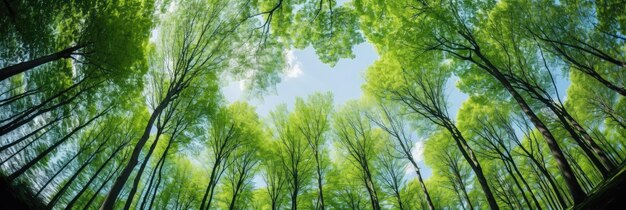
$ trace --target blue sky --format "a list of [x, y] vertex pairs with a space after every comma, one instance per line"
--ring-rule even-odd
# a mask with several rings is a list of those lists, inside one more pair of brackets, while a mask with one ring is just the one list
[[[287, 53], [288, 68], [282, 76], [282, 81], [276, 85], [275, 90], [262, 97], [249, 97], [242, 89], [238, 81], [231, 81], [221, 90], [229, 102], [242, 101], [246, 101], [257, 108], [257, 113], [262, 117], [267, 119], [270, 111], [274, 109], [277, 105], [286, 104], [290, 110], [293, 109], [296, 97], [306, 97], [311, 94], [317, 92], [332, 92], [334, 96], [334, 102], [336, 107], [343, 105], [346, 101], [358, 99], [363, 95], [361, 87], [365, 81], [364, 78], [367, 68], [378, 59], [378, 55], [372, 45], [368, 43], [364, 43], [354, 47], [353, 51], [355, 55], [355, 59], [342, 59], [332, 68], [328, 65], [321, 62], [311, 47], [301, 50], [294, 50]], [[452, 102], [451, 110], [451, 114], [455, 114], [460, 104], [466, 97], [459, 93], [451, 82], [449, 85], [449, 90], [453, 95], [449, 96]], [[422, 161], [423, 148], [423, 143], [418, 143], [414, 152], [417, 159]], [[425, 177], [429, 177], [431, 173], [429, 168], [425, 166], [423, 162], [419, 165]], [[407, 168], [407, 178], [412, 179], [414, 175], [413, 168]], [[261, 182], [256, 184], [264, 185]], [[258, 179], [254, 181], [262, 181]]]
[[[315, 92], [332, 92], [334, 96], [335, 107], [339, 107], [349, 100], [359, 99], [363, 94], [361, 87], [365, 81], [364, 78], [367, 68], [378, 59], [378, 55], [372, 45], [367, 42], [354, 47], [355, 59], [341, 59], [334, 68], [321, 62], [311, 47], [301, 50], [294, 50], [287, 52], [286, 59], [288, 63], [288, 68], [282, 76], [282, 81], [276, 85], [275, 90], [261, 97], [248, 97], [237, 80], [229, 82], [222, 90], [228, 102], [241, 101], [246, 101], [257, 108], [257, 113], [266, 120], [270, 111], [280, 104], [286, 104], [291, 111], [297, 97], [304, 98]], [[447, 99], [449, 103], [449, 112], [454, 119], [462, 103], [469, 97], [460, 91], [455, 85], [459, 78], [453, 76], [446, 85]], [[423, 142], [419, 142], [415, 145], [414, 156], [419, 161], [423, 176], [427, 178], [431, 176], [431, 171], [423, 162]], [[564, 98], [568, 82], [562, 75], [556, 75], [560, 96]], [[409, 179], [414, 179], [414, 172], [410, 166], [406, 171]], [[254, 181], [260, 181], [257, 176]]]
[[364, 82], [364, 73], [368, 66], [378, 59], [378, 55], [370, 44], [366, 43], [354, 46], [354, 52], [356, 56], [354, 59], [342, 59], [332, 68], [328, 65], [321, 62], [311, 47], [301, 50], [294, 50], [288, 53], [287, 59], [289, 64], [290, 69], [282, 77], [282, 81], [276, 85], [275, 92], [271, 91], [261, 99], [249, 97], [241, 90], [240, 85], [238, 81], [233, 81], [222, 89], [223, 92], [229, 102], [233, 102], [239, 100], [247, 101], [251, 104], [257, 107], [257, 112], [262, 116], [268, 116], [269, 111], [273, 110], [278, 104], [287, 104], [289, 108], [292, 108], [296, 97], [305, 97], [316, 92], [325, 92], [329, 91], [333, 93], [336, 105], [340, 105], [351, 99], [357, 99], [362, 95], [361, 86]]

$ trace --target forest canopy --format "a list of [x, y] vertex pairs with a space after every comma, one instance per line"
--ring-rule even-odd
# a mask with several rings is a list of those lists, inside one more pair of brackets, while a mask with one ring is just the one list
[[[417, 0], [407, 1], [385, 0], [80, 0], [60, 1], [38, 0], [3, 0], [0, 9], [0, 200], [10, 209], [318, 209], [536, 209], [601, 208], [613, 205], [614, 188], [624, 190], [626, 176], [626, 2], [617, 0], [547, 1], [516, 0]], [[332, 91], [294, 97], [293, 106], [279, 105], [263, 117], [252, 102], [230, 102], [223, 91], [229, 80], [241, 81], [247, 92], [258, 99], [270, 94], [288, 70], [291, 50], [312, 49], [320, 61], [332, 67], [342, 60], [354, 59], [356, 46], [364, 43], [373, 46], [378, 56], [363, 74], [362, 97], [339, 104]], [[452, 89], [468, 97], [457, 106], [451, 100]]]

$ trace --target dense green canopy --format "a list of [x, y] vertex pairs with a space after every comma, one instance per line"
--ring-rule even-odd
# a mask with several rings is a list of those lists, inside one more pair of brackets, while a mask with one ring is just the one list
[[[396, 1], [372, 0], [337, 1], [333, 0], [86, 0], [52, 1], [3, 0], [0, 9], [0, 187], [9, 209], [274, 209], [564, 209], [589, 202], [614, 175], [624, 171], [626, 144], [626, 1], [613, 0], [553, 1], [506, 0], [497, 1], [435, 0]], [[337, 105], [331, 92], [296, 98], [293, 108], [280, 104], [265, 119], [247, 102], [228, 103], [220, 90], [229, 79], [244, 80], [246, 89], [261, 97], [281, 80], [281, 74], [288, 69], [287, 52], [312, 47], [320, 60], [333, 67], [340, 59], [354, 58], [354, 46], [366, 42], [372, 45], [380, 56], [364, 74], [363, 98]], [[456, 111], [450, 99], [453, 86], [468, 97]]]

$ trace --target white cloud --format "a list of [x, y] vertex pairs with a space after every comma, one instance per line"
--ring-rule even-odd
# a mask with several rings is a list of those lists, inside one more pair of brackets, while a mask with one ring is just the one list
[[239, 89], [242, 91], [246, 89], [246, 84], [244, 80], [240, 80], [239, 83]]
[[296, 78], [302, 75], [303, 71], [301, 67], [301, 62], [297, 61], [297, 57], [294, 55], [294, 51], [293, 50], [289, 50], [286, 52], [286, 56], [287, 68], [284, 72], [284, 74], [287, 79], [292, 78]]
[[[414, 145], [411, 151], [411, 154], [415, 161], [419, 164], [419, 162], [423, 161], [424, 144], [423, 141], [417, 141]], [[405, 174], [411, 176], [415, 175], [415, 169], [413, 165], [409, 163], [407, 163], [407, 165], [405, 167]]]
[[414, 146], [411, 152], [412, 155], [415, 161], [418, 162], [423, 161], [424, 144], [423, 141], [417, 141]]

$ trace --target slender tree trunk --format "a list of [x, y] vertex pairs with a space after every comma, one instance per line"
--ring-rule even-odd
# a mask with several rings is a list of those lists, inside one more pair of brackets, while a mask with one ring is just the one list
[[470, 148], [462, 134], [456, 127], [448, 118], [446, 121], [445, 119], [446, 128], [451, 134], [456, 143], [457, 146], [464, 157], [476, 175], [476, 179], [477, 178], [486, 197], [490, 207], [493, 210], [497, 210], [499, 208], [495, 199], [480, 165], [472, 149]]
[[474, 209], [473, 206], [473, 205], [469, 197], [467, 192], [465, 183], [464, 183], [460, 174], [460, 172], [456, 166], [453, 170], [457, 181], [459, 183], [459, 187], [465, 198], [468, 204], [469, 209]]
[[556, 195], [554, 191], [549, 189], [550, 188], [544, 179], [539, 171], [538, 171], [533, 167], [532, 167], [534, 172], [538, 175], [538, 183], [546, 201], [547, 205], [548, 205], [553, 209], [562, 209], [562, 206], [556, 202], [555, 197]]
[[[605, 153], [588, 134], [584, 128], [577, 122], [561, 104], [555, 102], [550, 96], [545, 96], [548, 94], [542, 94], [538, 91], [546, 92], [540, 88], [536, 88], [524, 79], [516, 79], [515, 81], [526, 88], [531, 95], [549, 108], [557, 117], [559, 121], [570, 135], [582, 149], [596, 168], [597, 168], [606, 180], [611, 172], [615, 167], [611, 161], [607, 158]], [[517, 76], [510, 76], [515, 78]]]
[[[297, 210], [297, 202], [298, 192], [299, 194], [298, 190], [293, 190], [291, 197], [291, 209], [293, 210]], [[299, 185], [298, 187], [297, 182], [294, 186], [294, 189], [298, 189]], [[298, 178], [294, 179], [294, 180], [298, 180], [296, 179]]]
[[[568, 118], [569, 114], [564, 107], [556, 104], [552, 101], [546, 98], [540, 98], [539, 100], [544, 103], [547, 107], [551, 109], [557, 117], [561, 124], [583, 151], [595, 167], [605, 179], [609, 177], [610, 171], [615, 167], [612, 163], [608, 161], [605, 154], [592, 139], [588, 135], [585, 130], [581, 127], [575, 130], [574, 123], [577, 124], [576, 120], [572, 118]], [[583, 142], [586, 135], [587, 139]], [[595, 148], [591, 146], [595, 144]]]
[[[74, 205], [85, 191], [89, 188], [90, 184], [95, 180], [106, 167], [111, 160], [126, 146], [126, 143], [124, 143], [119, 145], [113, 152], [105, 161], [96, 171], [87, 182], [81, 189], [67, 205], [64, 210], [69, 210], [73, 208]], [[114, 170], [117, 171], [119, 167], [119, 166]]]
[[[36, 192], [35, 197], [38, 197], [43, 190], [63, 171], [69, 164], [81, 154], [85, 151], [85, 147], [81, 147], [77, 153], [75, 154], [58, 169], [57, 170], [53, 175], [53, 176], [49, 178], [43, 186]], [[89, 145], [91, 145], [96, 139], [94, 138], [90, 143]]]
[[19, 169], [14, 172], [6, 178], [9, 183], [21, 175], [37, 163], [51, 152], [53, 151], [59, 146], [67, 140], [74, 134], [94, 121], [108, 112], [108, 109], [104, 111], [95, 116], [88, 121], [81, 125], [75, 128], [61, 139], [49, 147], [33, 159]]
[[608, 158], [606, 152], [600, 148], [600, 147], [584, 128], [569, 114], [569, 112], [563, 108], [563, 116], [570, 122], [573, 127], [577, 131], [581, 134], [582, 138], [589, 146], [593, 152], [595, 154], [598, 156], [599, 160], [602, 164], [607, 169], [609, 173], [613, 171], [616, 167], [614, 163]]
[[[364, 176], [366, 188], [369, 194], [371, 202], [371, 204], [374, 210], [379, 210], [381, 209], [379, 199], [373, 182], [373, 178], [368, 166], [367, 162], [364, 162], [362, 166], [364, 171]], [[367, 160], [366, 158], [362, 158], [363, 160]]]
[[131, 189], [127, 197], [126, 202], [124, 208], [124, 210], [129, 210], [133, 200], [137, 190], [138, 190], [139, 182], [141, 181], [141, 177], [143, 173], [143, 172], [148, 164], [152, 154], [158, 144], [158, 142], [162, 133], [162, 132], [161, 128], [157, 128], [157, 132], [154, 141], [150, 147], [148, 152], [144, 158], [143, 162], [140, 167], [139, 170], [136, 175]]
[[[470, 57], [469, 60], [492, 75], [511, 95], [520, 107], [522, 111], [530, 120], [535, 127], [539, 130], [550, 149], [552, 155], [556, 162], [572, 196], [575, 204], [583, 202], [587, 196], [580, 185], [577, 181], [572, 169], [564, 156], [562, 151], [555, 138], [547, 127], [534, 112], [521, 95], [516, 91], [508, 80], [493, 63], [483, 55], [479, 48], [476, 45], [476, 49], [471, 50], [484, 62], [484, 64], [477, 61]], [[473, 40], [468, 40], [473, 42]]]
[[[513, 172], [512, 168], [509, 164], [507, 158], [503, 156], [500, 157], [502, 158], [505, 168], [505, 169], [509, 174], [513, 180], [515, 184], [515, 185], [520, 192], [524, 201], [529, 209], [533, 209], [531, 205], [531, 203], [524, 192], [524, 190], [521, 185], [519, 181]], [[523, 179], [523, 177], [519, 177], [522, 179]]]
[[521, 145], [518, 147], [521, 148], [524, 153], [531, 161], [537, 168], [541, 174], [542, 175], [547, 179], [556, 196], [558, 201], [561, 206], [562, 207], [566, 207], [567, 205], [561, 193], [560, 192], [558, 187], [555, 181], [551, 175], [546, 169], [526, 148]]
[[[540, 210], [542, 209], [540, 204], [533, 192], [531, 188], [524, 177], [519, 170], [517, 166], [511, 158], [510, 161], [512, 163], [512, 167], [515, 172], [520, 178], [522, 182], [525, 187], [526, 191], [529, 192], [536, 208], [536, 209]], [[523, 194], [523, 191], [522, 192]]]
[[435, 208], [429, 193], [423, 181], [421, 173], [419, 167], [413, 158], [409, 158], [410, 161], [415, 169], [415, 170], [420, 186], [421, 187], [424, 194], [425, 199], [427, 203], [429, 210], [434, 210]]
[[324, 205], [323, 190], [323, 185], [322, 180], [323, 182], [323, 177], [321, 169], [321, 164], [319, 158], [319, 154], [317, 150], [315, 152], [316, 169], [317, 173], [317, 181], [319, 192], [318, 190], [318, 195], [320, 202], [319, 208], [320, 210], [324, 210], [325, 209]]
[[[80, 86], [86, 79], [84, 79], [76, 83], [54, 95], [39, 104], [10, 117], [6, 119], [2, 119], [1, 122], [12, 120], [0, 127], [0, 137], [10, 132], [31, 121], [36, 117], [43, 114], [51, 111], [64, 105], [68, 104], [85, 92], [96, 86], [92, 86], [82, 89], [77, 93], [72, 96], [68, 96], [66, 100], [64, 94]], [[49, 107], [44, 106], [51, 102], [57, 98], [64, 98], [60, 102]]]
[[206, 189], [201, 203], [200, 210], [202, 210], [210, 208], [210, 204], [213, 196], [213, 192], [214, 186], [218, 183], [215, 180], [218, 175], [218, 170], [222, 170], [217, 168], [222, 166], [221, 165], [221, 161], [222, 161], [221, 157], [218, 157], [211, 170], [211, 173], [209, 179], [209, 183]]
[[147, 142], [150, 136], [150, 132], [153, 126], [155, 121], [159, 116], [168, 104], [170, 99], [172, 96], [169, 92], [164, 100], [156, 107], [151, 116], [144, 130], [143, 134], [136, 144], [134, 148], [128, 163], [126, 165], [114, 183], [100, 208], [102, 210], [112, 210], [117, 199], [124, 185], [128, 179], [135, 167], [138, 163], [138, 159], [142, 149]]
[[160, 172], [160, 169], [163, 161], [164, 155], [166, 153], [162, 154], [153, 170], [150, 176], [149, 180], [147, 180], [148, 183], [145, 188], [142, 194], [140, 194], [141, 205], [139, 209], [145, 209], [145, 205], [149, 202], [146, 201], [150, 199], [150, 193], [152, 190], [152, 186], [154, 182], [155, 177], [157, 176], [157, 172]]
[[27, 139], [33, 135], [55, 123], [67, 118], [70, 115], [64, 115], [66, 116], [58, 117], [33, 131], [26, 135], [10, 143], [0, 147], [0, 152], [2, 152], [11, 147]]
[[[2, 99], [0, 101], [0, 107], [14, 103], [14, 102], [29, 96], [36, 94], [41, 93], [42, 88], [35, 88], [37, 89], [32, 89], [16, 95], [14, 95], [8, 98]], [[9, 90], [8, 90], [1, 94], [0, 95], [1, 96], [7, 93], [16, 89], [18, 88], [13, 88]]]
[[54, 53], [28, 61], [20, 63], [0, 69], [0, 81], [2, 81], [17, 74], [22, 73], [39, 66], [44, 64], [64, 58], [70, 58], [70, 56], [78, 50], [84, 47], [84, 45], [78, 45], [70, 47], [65, 49], [58, 52]]
[[[141, 193], [139, 197], [138, 203], [140, 202], [141, 206], [135, 209], [145, 209], [145, 206], [150, 197], [150, 193], [152, 190], [152, 185], [156, 176], [157, 171], [160, 166], [161, 161], [160, 158], [156, 165], [153, 169], [149, 177], [144, 184], [145, 187], [143, 188]], [[135, 206], [140, 205], [138, 204]]]
[[396, 190], [395, 193], [394, 193], [398, 203], [399, 210], [404, 210], [404, 208], [400, 194], [400, 192]]
[[566, 152], [565, 154], [567, 159], [572, 163], [573, 168], [576, 175], [578, 175], [580, 182], [581, 180], [582, 185], [587, 192], [591, 191], [593, 188], [594, 184], [587, 174], [578, 163], [570, 154]]
[[122, 167], [121, 167], [122, 165], [121, 164], [117, 166], [110, 174], [101, 184], [96, 191], [91, 197], [87, 203], [84, 207], [84, 209], [88, 209], [96, 198], [100, 195], [100, 193], [102, 190], [106, 185], [117, 173]]
[[243, 173], [241, 173], [237, 182], [236, 187], [235, 185], [235, 190], [232, 196], [231, 201], [229, 206], [229, 210], [233, 210], [235, 209], [235, 205], [238, 194], [243, 183], [243, 181], [245, 174]]
[[46, 206], [46, 209], [52, 209], [58, 200], [64, 195], [66, 190], [70, 187], [73, 182], [81, 173], [91, 162], [95, 157], [97, 154], [101, 152], [101, 148], [102, 147], [98, 148], [96, 152], [91, 155], [90, 156], [80, 167], [72, 176], [63, 186], [54, 196], [51, 200]]
[[590, 76], [595, 79], [602, 84], [608, 88], [612, 90], [625, 97], [626, 97], [626, 88], [618, 86], [609, 81], [603, 77], [598, 73], [595, 70], [589, 71], [582, 70], [580, 71]]
[[22, 147], [5, 159], [0, 162], [0, 165], [2, 165], [23, 151], [37, 141], [43, 136], [47, 134], [49, 132], [53, 130], [54, 129], [48, 129], [41, 134], [36, 136], [35, 137], [34, 139]]
[[[163, 168], [165, 164], [166, 158], [173, 141], [174, 140], [170, 139], [159, 161], [161, 166], [157, 163], [158, 171], [158, 177], [157, 181], [148, 209], [152, 209], [152, 205], [155, 199], [161, 180], [161, 176]], [[148, 195], [149, 194], [152, 183], [152, 178], [148, 187], [148, 191], [146, 195]], [[143, 202], [140, 209], [144, 209], [144, 204]], [[146, 200], [146, 198], [144, 198], [144, 203]], [[151, 176], [154, 177], [154, 174]], [[157, 170], [155, 167], [155, 171]], [[149, 195], [148, 198], [150, 198]]]
[[157, 182], [155, 186], [155, 190], [154, 190], [152, 195], [151, 200], [148, 206], [148, 209], [152, 209], [153, 204], [155, 199], [157, 195], [157, 192], [159, 188], [161, 181], [162, 177], [162, 173], [165, 160], [165, 158], [159, 169], [158, 175]]
[[[466, 210], [467, 209], [464, 204], [463, 201], [464, 203], [463, 197], [462, 199], [460, 191], [454, 182], [451, 184], [453, 184], [453, 188], [454, 190], [460, 205], [463, 210]], [[422, 206], [421, 204], [422, 208], [424, 208], [423, 204]]]
[[587, 196], [580, 185], [577, 181], [572, 169], [570, 165], [567, 161], [560, 147], [552, 134], [547, 127], [532, 110], [530, 107], [522, 97], [511, 85], [507, 80], [500, 76], [500, 82], [513, 97], [523, 111], [537, 129], [539, 130], [550, 149], [550, 151], [556, 162], [572, 196], [575, 204], [582, 203]]

